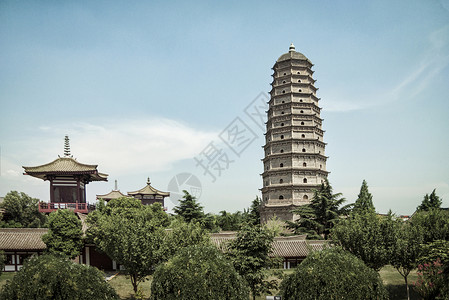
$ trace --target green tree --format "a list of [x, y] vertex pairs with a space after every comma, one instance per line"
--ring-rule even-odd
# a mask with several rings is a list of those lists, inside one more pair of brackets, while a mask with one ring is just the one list
[[271, 289], [277, 288], [277, 282], [273, 280], [267, 280], [268, 274], [267, 270], [274, 265], [275, 261], [268, 255], [272, 252], [272, 246], [274, 235], [268, 230], [266, 228], [259, 225], [256, 226], [244, 225], [240, 231], [237, 234], [236, 238], [229, 243], [228, 256], [231, 260], [236, 270], [246, 281], [251, 291], [253, 299], [262, 293], [269, 293]]
[[192, 222], [190, 223], [186, 223], [182, 220], [175, 220], [165, 232], [164, 240], [161, 246], [163, 254], [165, 260], [167, 260], [176, 254], [177, 252], [186, 247], [194, 245], [210, 245], [211, 243], [210, 237], [208, 231], [202, 227], [199, 223]]
[[427, 211], [419, 211], [412, 216], [410, 223], [414, 226], [420, 227], [423, 234], [424, 243], [427, 244], [432, 242], [436, 240], [449, 240], [449, 211], [441, 209], [436, 208], [432, 208]]
[[372, 196], [370, 192], [369, 194], [367, 182], [364, 179], [357, 199], [355, 202], [353, 209], [353, 213], [357, 213], [361, 211], [368, 210], [375, 211], [374, 204], [373, 206]]
[[313, 252], [295, 269], [294, 273], [290, 275], [282, 281], [281, 286], [282, 300], [295, 300], [346, 299], [359, 300], [372, 299], [389, 299], [386, 290], [378, 273], [368, 267], [358, 258], [346, 251], [338, 247], [334, 247], [320, 251]]
[[441, 207], [442, 201], [436, 194], [436, 189], [434, 189], [430, 195], [426, 194], [422, 202], [417, 208], [418, 211], [428, 211], [431, 209], [438, 209]]
[[407, 295], [407, 299], [410, 299], [409, 287], [408, 282], [408, 276], [412, 270], [417, 268], [418, 264], [418, 260], [421, 255], [422, 251], [422, 233], [418, 227], [414, 227], [407, 223], [403, 223], [398, 229], [398, 234], [396, 242], [393, 248], [392, 254], [390, 260], [391, 265], [394, 266], [404, 279], [406, 286]]
[[9, 299], [74, 300], [82, 299], [89, 300], [100, 300], [119, 299], [115, 291], [104, 279], [104, 274], [94, 267], [74, 263], [60, 256], [46, 255], [42, 255], [30, 259], [26, 261], [22, 269], [14, 276], [14, 280], [7, 282], [0, 293], [0, 299], [11, 300]]
[[332, 239], [344, 249], [361, 259], [369, 267], [377, 271], [387, 264], [392, 254], [393, 247], [396, 243], [399, 225], [398, 221], [390, 214], [384, 217], [378, 215], [372, 210], [364, 210], [345, 219], [340, 220], [332, 230]]
[[220, 215], [217, 216], [217, 222], [221, 229], [225, 231], [238, 231], [241, 227], [243, 223], [243, 214], [239, 211], [238, 211], [234, 213], [230, 213], [225, 211], [220, 211]]
[[62, 254], [72, 259], [79, 255], [83, 245], [83, 234], [81, 221], [78, 218], [71, 210], [58, 210], [50, 213], [48, 220], [48, 233], [41, 237], [47, 247], [47, 251], [53, 254]]
[[249, 295], [247, 287], [241, 277], [235, 270], [232, 265], [219, 250], [212, 246], [198, 245], [200, 246], [192, 246], [181, 249], [177, 255], [172, 258], [166, 263], [160, 265], [154, 274], [151, 286], [151, 299], [156, 300], [162, 299], [167, 300], [189, 300], [193, 299], [206, 300], [212, 299], [221, 300], [247, 300]]
[[257, 195], [256, 197], [252, 202], [250, 207], [245, 216], [246, 222], [252, 225], [256, 225], [260, 224], [260, 212], [261, 200]]
[[38, 209], [39, 199], [33, 198], [22, 192], [20, 193], [16, 191], [11, 191], [5, 195], [4, 201], [0, 205], [5, 211], [3, 215], [3, 219], [0, 223], [2, 227], [42, 227], [46, 222], [46, 217], [44, 214], [40, 213]]
[[138, 199], [121, 198], [112, 200], [103, 208], [87, 220], [91, 226], [90, 233], [96, 246], [104, 252], [112, 259], [124, 266], [126, 272], [130, 277], [135, 294], [138, 290], [138, 285], [154, 272], [156, 267], [164, 258], [164, 254], [161, 250], [165, 235], [165, 228], [168, 224], [168, 218], [160, 204], [155, 204], [148, 206], [142, 205]]
[[173, 208], [175, 213], [183, 218], [185, 222], [190, 223], [188, 222], [195, 221], [200, 222], [204, 218], [204, 214], [203, 207], [197, 202], [196, 198], [189, 193], [185, 190], [183, 190], [184, 194], [183, 199], [179, 200], [179, 205]]
[[288, 227], [295, 229], [295, 232], [300, 233], [307, 233], [309, 238], [318, 238], [323, 237], [327, 240], [329, 236], [331, 228], [333, 227], [336, 221], [340, 219], [340, 216], [348, 214], [349, 206], [339, 207], [345, 202], [345, 198], [341, 198], [341, 193], [333, 194], [333, 189], [326, 178], [326, 181], [320, 185], [319, 189], [314, 191], [314, 196], [310, 204], [304, 205], [299, 207], [293, 212], [301, 217], [296, 222], [288, 222]]

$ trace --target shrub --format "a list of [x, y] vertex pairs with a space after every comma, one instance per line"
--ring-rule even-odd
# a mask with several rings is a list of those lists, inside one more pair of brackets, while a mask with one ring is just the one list
[[294, 273], [287, 277], [281, 284], [282, 300], [299, 299], [305, 300], [310, 299], [350, 299], [354, 300], [359, 299], [388, 299], [387, 293], [377, 272], [366, 266], [359, 258], [340, 248], [336, 247], [310, 254], [296, 269]]
[[243, 280], [235, 270], [230, 262], [213, 246], [190, 246], [180, 250], [179, 253], [167, 262], [161, 265], [156, 269], [151, 286], [151, 299], [156, 300], [162, 299], [167, 300], [174, 299], [179, 300], [202, 299], [207, 300], [211, 299], [218, 300], [225, 299], [234, 300], [247, 300], [249, 296], [249, 292]]
[[81, 299], [86, 300], [115, 299], [119, 299], [116, 293], [104, 279], [103, 274], [96, 268], [71, 262], [65, 258], [51, 255], [44, 255], [29, 259], [15, 276], [13, 281], [8, 281], [0, 293], [0, 299], [9, 299], [74, 300]]

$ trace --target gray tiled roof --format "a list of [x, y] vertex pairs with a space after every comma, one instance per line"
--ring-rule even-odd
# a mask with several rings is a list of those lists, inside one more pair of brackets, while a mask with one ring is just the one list
[[59, 158], [49, 163], [43, 165], [31, 167], [27, 167], [23, 166], [25, 170], [25, 174], [42, 179], [46, 179], [45, 175], [51, 174], [60, 175], [83, 174], [90, 174], [90, 179], [93, 181], [107, 181], [107, 174], [99, 173], [97, 169], [97, 165], [91, 165], [79, 163], [76, 159], [69, 157], [59, 157]]
[[106, 194], [102, 195], [96, 195], [96, 198], [99, 199], [103, 199], [108, 201], [108, 200], [120, 198], [124, 197], [128, 197], [128, 196], [122, 193], [118, 190], [112, 190], [112, 191]]
[[282, 55], [278, 58], [277, 62], [279, 62], [292, 59], [306, 60], [310, 62], [306, 56], [299, 52], [293, 51], [291, 51]]
[[[315, 251], [322, 250], [328, 242], [320, 240], [305, 240], [305, 235], [297, 235], [295, 236], [279, 237], [275, 237], [272, 245], [273, 249], [272, 256], [287, 257], [306, 257], [311, 251]], [[227, 247], [227, 243], [232, 240], [236, 238], [236, 232], [223, 232], [219, 233], [211, 234], [211, 240], [213, 244], [217, 246], [220, 250], [225, 251]]]
[[43, 235], [47, 233], [48, 229], [44, 228], [0, 228], [0, 250], [45, 250], [46, 246], [41, 239]]

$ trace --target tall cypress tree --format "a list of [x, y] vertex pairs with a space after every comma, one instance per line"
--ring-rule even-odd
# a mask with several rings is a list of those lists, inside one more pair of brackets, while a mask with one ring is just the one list
[[436, 194], [436, 189], [434, 189], [430, 195], [426, 194], [422, 202], [417, 208], [418, 211], [428, 211], [433, 208], [440, 208], [442, 201]]
[[369, 194], [367, 182], [363, 180], [359, 195], [358, 196], [357, 200], [355, 202], [353, 210], [354, 213], [359, 213], [366, 210], [373, 211], [374, 213], [375, 209], [375, 208], [373, 204], [371, 192]]

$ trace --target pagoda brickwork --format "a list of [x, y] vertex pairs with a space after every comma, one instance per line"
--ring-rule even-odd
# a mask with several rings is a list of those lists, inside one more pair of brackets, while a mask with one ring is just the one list
[[323, 140], [322, 120], [320, 114], [319, 99], [316, 95], [317, 89], [313, 78], [312, 63], [302, 54], [296, 51], [292, 43], [288, 53], [281, 56], [276, 62], [273, 68], [273, 79], [266, 126], [265, 144], [264, 149], [265, 155], [263, 161], [264, 166], [262, 195], [261, 222], [267, 222], [271, 217], [276, 216], [282, 220], [294, 220], [296, 216], [290, 211], [301, 205], [308, 204], [312, 198], [314, 190], [327, 178], [325, 148], [326, 144]]

